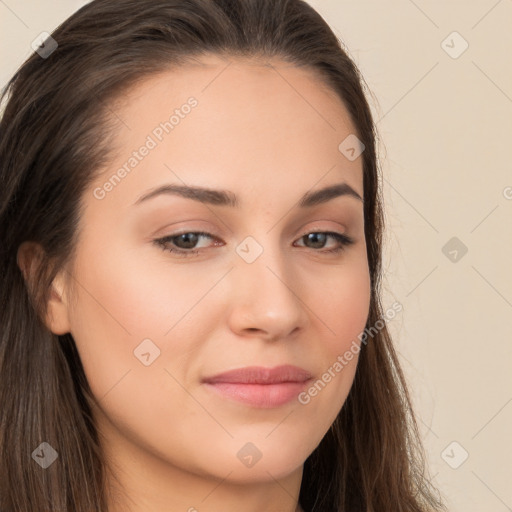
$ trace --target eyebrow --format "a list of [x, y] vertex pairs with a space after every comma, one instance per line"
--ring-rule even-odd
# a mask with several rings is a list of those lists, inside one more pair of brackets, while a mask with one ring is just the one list
[[[163, 194], [175, 195], [201, 202], [202, 203], [220, 206], [239, 207], [240, 205], [238, 198], [233, 192], [227, 190], [213, 189], [196, 186], [191, 186], [171, 184], [167, 184], [149, 191], [140, 197], [133, 205], [137, 205], [150, 199]], [[301, 198], [298, 203], [299, 208], [306, 208], [318, 205], [324, 203], [341, 196], [346, 196], [353, 197], [364, 202], [359, 193], [346, 183], [342, 182], [337, 184], [331, 185], [318, 190], [306, 192]]]

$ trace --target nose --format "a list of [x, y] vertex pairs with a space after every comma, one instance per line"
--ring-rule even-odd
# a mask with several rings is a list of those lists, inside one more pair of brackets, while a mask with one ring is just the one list
[[300, 282], [293, 274], [293, 267], [285, 261], [285, 256], [279, 252], [279, 248], [271, 249], [266, 247], [261, 256], [251, 263], [241, 260], [237, 261], [236, 267], [231, 274], [231, 301], [229, 305], [229, 322], [231, 330], [237, 334], [245, 337], [249, 336], [270, 341], [288, 338], [305, 327], [308, 318], [304, 290], [300, 290]]

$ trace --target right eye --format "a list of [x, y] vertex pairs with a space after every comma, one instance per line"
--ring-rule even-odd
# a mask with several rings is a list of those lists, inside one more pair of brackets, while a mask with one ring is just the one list
[[168, 251], [185, 257], [195, 255], [201, 252], [195, 248], [195, 247], [201, 237], [205, 238], [214, 239], [214, 238], [211, 234], [204, 232], [199, 232], [187, 231], [171, 235], [158, 239], [154, 240], [155, 244], [161, 247], [164, 251]]

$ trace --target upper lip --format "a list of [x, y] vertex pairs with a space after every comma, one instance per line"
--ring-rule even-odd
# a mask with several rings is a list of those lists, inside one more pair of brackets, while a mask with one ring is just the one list
[[312, 376], [308, 371], [299, 367], [291, 365], [283, 365], [272, 368], [253, 366], [236, 369], [209, 377], [204, 378], [202, 382], [213, 383], [231, 383], [254, 384], [273, 384], [291, 382], [304, 382], [310, 379]]

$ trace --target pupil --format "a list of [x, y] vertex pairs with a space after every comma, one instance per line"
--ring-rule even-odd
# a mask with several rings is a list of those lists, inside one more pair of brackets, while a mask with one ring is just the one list
[[[178, 241], [183, 242], [182, 248], [193, 248], [197, 243], [197, 234], [193, 233], [184, 233], [177, 237]], [[325, 244], [326, 238], [326, 233], [311, 233], [305, 236], [308, 240], [308, 241], [312, 242], [314, 247], [322, 248]]]
[[[315, 244], [316, 243], [315, 247], [320, 247], [321, 249], [325, 243], [326, 234], [324, 233], [309, 233], [311, 234], [307, 235], [308, 239], [314, 243]], [[320, 242], [318, 242], [318, 239], [320, 239]]]
[[181, 248], [193, 248], [197, 242], [197, 235], [194, 233], [186, 233], [178, 236], [178, 240], [184, 241], [186, 246]]

